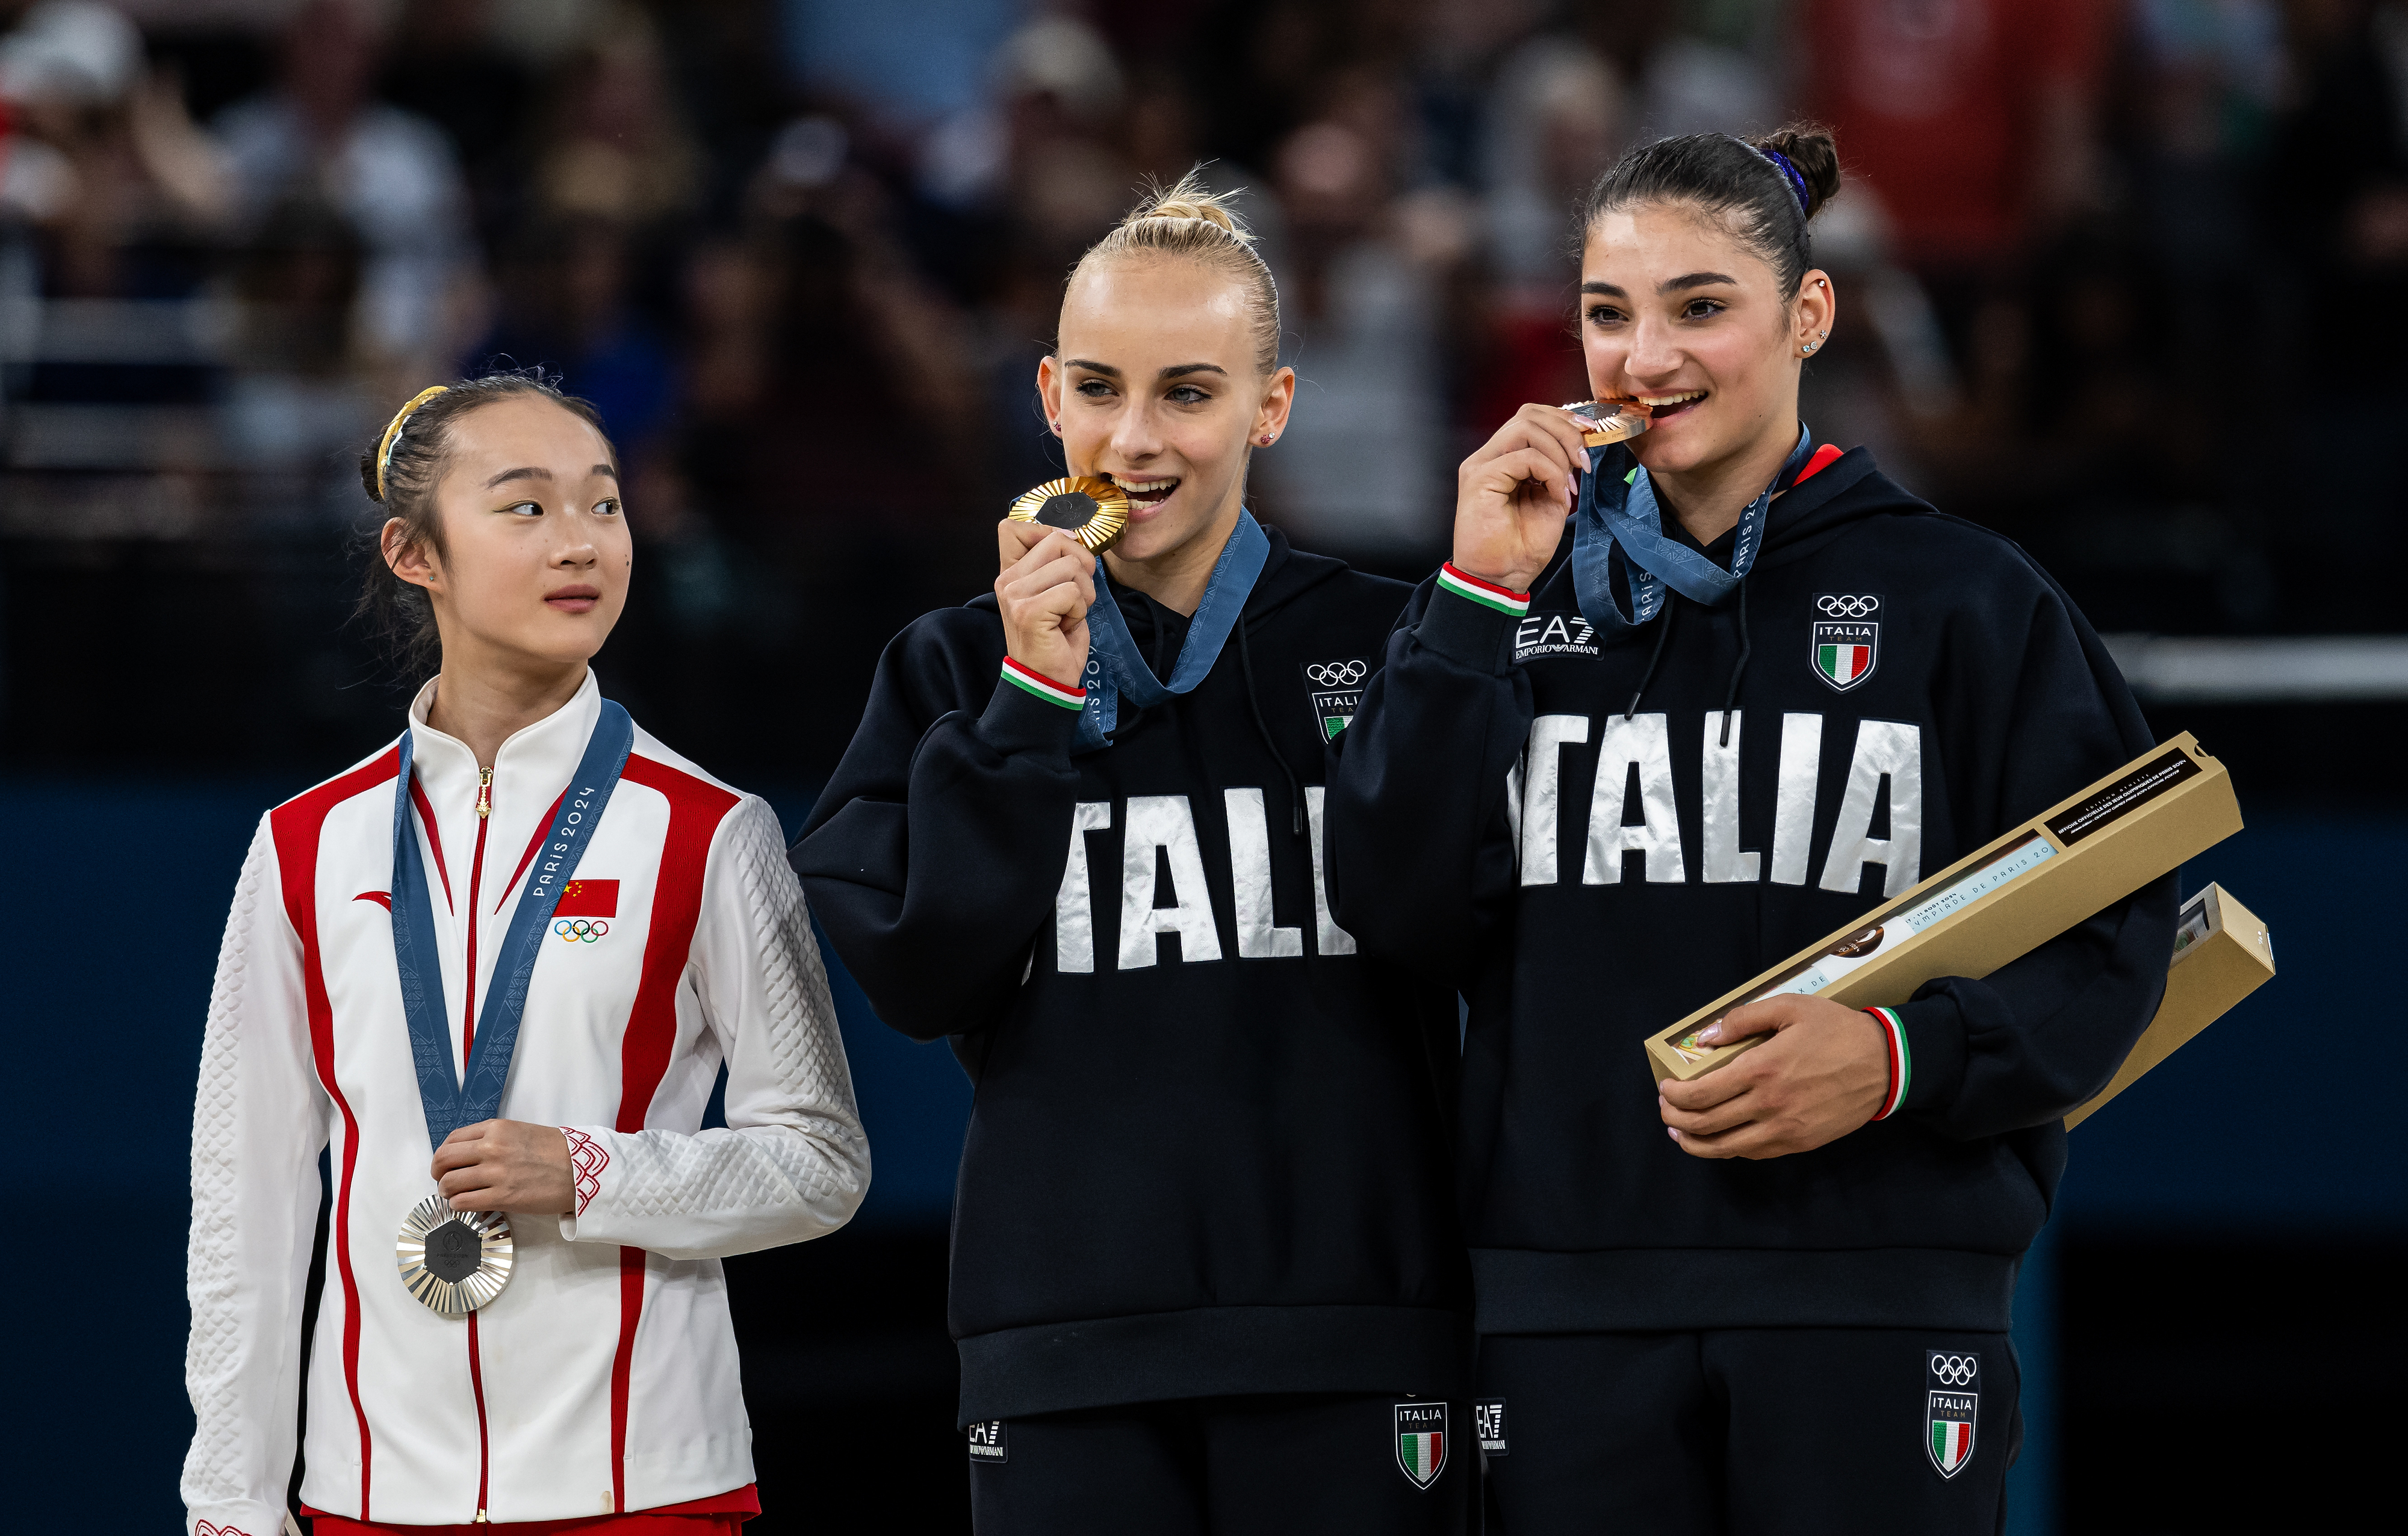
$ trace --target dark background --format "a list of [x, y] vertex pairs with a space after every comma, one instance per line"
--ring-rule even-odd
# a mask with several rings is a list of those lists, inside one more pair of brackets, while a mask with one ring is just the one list
[[[11, 1099], [24, 1107], [10, 1457], [26, 1516], [168, 1523], [189, 1417], [179, 1387], [186, 1139], [201, 1020], [227, 893], [258, 812], [389, 740], [408, 688], [348, 620], [367, 511], [352, 465], [399, 399], [466, 368], [539, 362], [600, 403], [624, 455], [640, 557], [628, 617], [597, 664], [608, 689], [665, 739], [799, 819], [847, 739], [880, 647], [911, 615], [982, 588], [988, 524], [1009, 495], [1057, 468], [1029, 397], [1065, 269], [1153, 174], [1242, 186], [1282, 286], [1299, 427], [1257, 464], [1255, 504], [1301, 540], [1413, 578], [1442, 555], [1451, 465], [1519, 401], [1581, 396], [1563, 219], [1583, 183], [1624, 144], [1668, 131], [1760, 129], [1804, 111], [1835, 124], [1852, 181], [1818, 228], [1842, 322], [1808, 375], [1805, 415], [1822, 439], [1870, 445], [1910, 487], [2030, 547], [2111, 637], [2163, 735], [2189, 728], [2232, 767], [2251, 829], [2197, 864], [2268, 921], [2284, 974], [2075, 1134], [2072, 1172], [2017, 1298], [2029, 1437], [2013, 1478], [2014, 1531], [2170, 1533], [2316, 1519], [2372, 1495], [2401, 1351], [2392, 1296], [2408, 1230], [2388, 1090], [2408, 1062], [2387, 973], [2408, 820], [2397, 779], [2408, 686], [2399, 557], [2408, 452], [2408, 6], [2362, 0], [1190, 0], [1087, 7], [1002, 0], [128, 2], [120, 35], [0, 4], [0, 919]], [[766, 1507], [752, 1529], [967, 1528], [943, 1302], [944, 1220], [968, 1089], [947, 1055], [884, 1031], [830, 958], [878, 1174], [862, 1216], [828, 1240], [730, 1262]]]

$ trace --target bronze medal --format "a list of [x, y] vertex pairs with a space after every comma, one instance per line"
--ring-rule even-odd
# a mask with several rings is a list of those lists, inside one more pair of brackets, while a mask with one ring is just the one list
[[1097, 554], [1109, 549], [1125, 529], [1130, 512], [1129, 499], [1121, 487], [1106, 478], [1076, 476], [1043, 482], [1015, 499], [1007, 515], [1012, 520], [1033, 523], [1068, 531], [1087, 550]]
[[1651, 424], [1644, 409], [1627, 403], [1610, 401], [1585, 401], [1567, 404], [1559, 408], [1573, 414], [1576, 423], [1582, 429], [1582, 440], [1585, 446], [1594, 448], [1628, 440], [1645, 432]]

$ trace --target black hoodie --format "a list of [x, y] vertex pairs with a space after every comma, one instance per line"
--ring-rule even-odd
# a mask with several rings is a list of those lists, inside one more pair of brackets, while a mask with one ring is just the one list
[[[1426, 582], [1339, 748], [1329, 819], [1333, 900], [1366, 949], [1421, 965], [1469, 996], [1460, 1181], [1484, 1334], [1854, 1325], [2004, 1330], [2018, 1261], [2044, 1219], [2067, 1156], [2061, 1115], [2106, 1083], [2155, 1010], [2172, 949], [2175, 882], [2171, 875], [1984, 980], [1935, 980], [1901, 1008], [1913, 1069], [1900, 1112], [1809, 1153], [1760, 1161], [1696, 1159], [1668, 1139], [1641, 1041], [2136, 756], [2152, 743], [2148, 727], [2100, 640], [2057, 585], [2006, 539], [1934, 511], [1891, 481], [1857, 449], [1773, 502], [1762, 552], [1736, 597], [1710, 609], [1679, 597], [1649, 625], [1603, 633], [1582, 618], [1565, 542], [1520, 618]], [[1598, 472], [1621, 475], [1629, 462], [1617, 448]], [[1729, 536], [1707, 552], [1727, 567]]]
[[[1469, 1330], [1469, 1285], [1449, 1185], [1458, 1013], [1450, 991], [1364, 956], [1328, 916], [1318, 853], [1326, 737], [1349, 716], [1410, 589], [1291, 549], [1277, 532], [1240, 623], [1195, 690], [1141, 711], [1124, 694], [1112, 746], [1072, 757], [1078, 714], [998, 680], [1006, 641], [993, 596], [921, 618], [886, 649], [862, 725], [791, 854], [821, 923], [884, 1022], [919, 1040], [948, 1038], [977, 1086], [954, 1205], [950, 1310], [962, 1360], [962, 1422], [1122, 1403], [1257, 1392], [1390, 1392], [1441, 1398], [1455, 1389]], [[1187, 620], [1115, 583], [1134, 640], [1168, 678]], [[1125, 932], [1131, 912], [1149, 912], [1151, 932]]]

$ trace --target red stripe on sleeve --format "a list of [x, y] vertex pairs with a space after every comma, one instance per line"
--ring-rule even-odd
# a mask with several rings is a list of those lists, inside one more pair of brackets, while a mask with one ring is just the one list
[[358, 1121], [339, 1085], [336, 1070], [330, 999], [323, 974], [317, 918], [317, 867], [324, 819], [337, 805], [395, 778], [399, 760], [397, 746], [370, 763], [279, 807], [270, 816], [287, 915], [301, 939], [306, 1007], [317, 1075], [341, 1115], [345, 1129], [341, 1166], [337, 1183], [331, 1241], [344, 1298], [343, 1371], [360, 1440], [360, 1519], [369, 1520], [373, 1443], [358, 1384], [361, 1324], [358, 1288], [350, 1250], [349, 1206], [359, 1145]]
[[[630, 754], [622, 780], [654, 790], [667, 799], [670, 815], [655, 882], [638, 989], [623, 1038], [622, 1102], [613, 1127], [622, 1133], [640, 1132], [670, 1056], [676, 1031], [675, 994], [689, 959], [697, 924], [710, 848], [720, 822], [738, 801], [731, 793], [669, 766]], [[632, 1351], [643, 1302], [646, 1260], [642, 1249], [621, 1247], [621, 1329], [612, 1373], [611, 1428], [614, 1512], [625, 1512], [624, 1471]]]

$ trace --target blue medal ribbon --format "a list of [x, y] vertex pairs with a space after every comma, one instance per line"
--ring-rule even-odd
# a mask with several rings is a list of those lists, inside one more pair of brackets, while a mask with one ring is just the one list
[[623, 773], [633, 742], [633, 720], [618, 703], [604, 699], [592, 735], [529, 873], [529, 883], [506, 930], [463, 1082], [455, 1081], [427, 874], [413, 827], [410, 794], [414, 733], [406, 729], [400, 740], [394, 825], [392, 926], [400, 988], [416, 1075], [432, 1148], [438, 1148], [453, 1130], [496, 1117], [519, 1033], [531, 976], [550, 919]]
[[[1660, 508], [1647, 470], [1641, 466], [1621, 479], [1607, 471], [1584, 474], [1575, 509], [1571, 564], [1575, 592], [1583, 616], [1603, 632], [1641, 626], [1654, 618], [1666, 603], [1668, 588], [1709, 608], [1719, 605], [1747, 575], [1760, 549], [1772, 495], [1795, 479], [1813, 452], [1812, 435], [1801, 423], [1797, 443], [1774, 480], [1741, 514], [1729, 569], [1663, 534]], [[1618, 541], [1622, 549], [1631, 612], [1626, 619], [1611, 587], [1611, 557]]]
[[1238, 621], [1271, 551], [1268, 536], [1251, 514], [1242, 508], [1192, 620], [1168, 684], [1158, 679], [1143, 658], [1111, 594], [1102, 558], [1096, 565], [1096, 601], [1087, 615], [1091, 639], [1085, 673], [1086, 698], [1080, 720], [1074, 756], [1111, 746], [1109, 733], [1116, 728], [1119, 694], [1125, 692], [1140, 710], [1192, 691], [1207, 676]]

